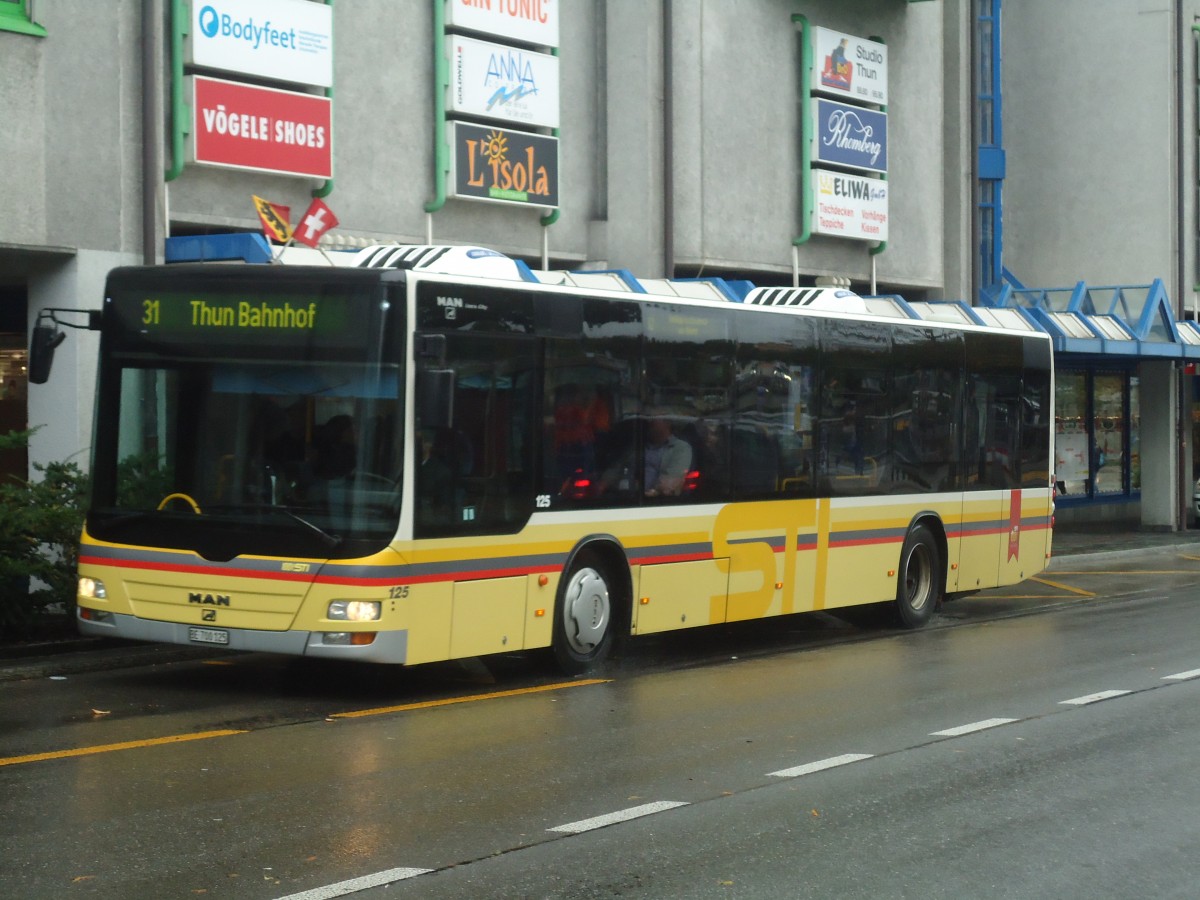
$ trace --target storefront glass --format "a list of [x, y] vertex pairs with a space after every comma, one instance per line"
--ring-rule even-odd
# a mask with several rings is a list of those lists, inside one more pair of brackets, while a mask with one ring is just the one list
[[1076, 497], [1086, 494], [1090, 476], [1088, 468], [1087, 389], [1086, 373], [1061, 371], [1057, 374], [1056, 407], [1055, 471], [1059, 493], [1069, 497]]
[[1130, 424], [1129, 443], [1129, 467], [1130, 491], [1140, 491], [1141, 487], [1140, 476], [1141, 472], [1140, 459], [1140, 409], [1139, 378], [1135, 375], [1129, 377], [1129, 420]]
[[[27, 358], [24, 333], [5, 333], [0, 330], [0, 435], [26, 430], [27, 425]], [[6, 450], [0, 450], [0, 483], [7, 483], [10, 478], [27, 478], [27, 453], [23, 445]]]
[[1094, 377], [1093, 453], [1092, 457], [1095, 494], [1124, 493], [1124, 462], [1127, 450], [1125, 396], [1125, 377], [1119, 373], [1097, 373]]
[[1140, 490], [1139, 417], [1138, 412], [1139, 386], [1137, 377], [1123, 372], [1103, 372], [1060, 370], [1057, 375], [1055, 460], [1058, 491], [1065, 499], [1094, 498], [1124, 495]]

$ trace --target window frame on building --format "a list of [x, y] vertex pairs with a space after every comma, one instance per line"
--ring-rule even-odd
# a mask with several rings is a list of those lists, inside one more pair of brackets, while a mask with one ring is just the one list
[[45, 28], [33, 21], [29, 0], [0, 0], [0, 30], [15, 32], [37, 37], [45, 37], [47, 33]]

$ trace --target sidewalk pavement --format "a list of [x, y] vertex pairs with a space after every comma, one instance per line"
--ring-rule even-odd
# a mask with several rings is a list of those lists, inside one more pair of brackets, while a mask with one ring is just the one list
[[[207, 648], [137, 643], [100, 638], [80, 638], [0, 649], [0, 682], [100, 670], [159, 664], [189, 659], [211, 658], [217, 651]], [[1200, 529], [1171, 532], [1134, 529], [1101, 523], [1097, 525], [1075, 524], [1055, 529], [1049, 572], [1069, 568], [1084, 559], [1094, 562], [1104, 559], [1117, 564], [1143, 556], [1172, 551], [1200, 555]], [[953, 617], [958, 618], [980, 603], [994, 611], [999, 607], [1016, 611], [1020, 601], [992, 599], [980, 594], [979, 599], [967, 598], [948, 605], [948, 609], [958, 611]]]
[[1147, 553], [1177, 549], [1183, 552], [1200, 552], [1200, 530], [1185, 530], [1174, 532], [1138, 529], [1102, 523], [1095, 525], [1077, 523], [1056, 528], [1053, 537], [1050, 571], [1061, 568], [1065, 560], [1102, 554], [1118, 555]]

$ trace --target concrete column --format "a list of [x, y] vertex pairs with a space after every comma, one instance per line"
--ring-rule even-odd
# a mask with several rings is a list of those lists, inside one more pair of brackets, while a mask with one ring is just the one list
[[1179, 448], [1176, 436], [1177, 382], [1174, 364], [1168, 361], [1142, 362], [1139, 368], [1140, 382], [1139, 404], [1140, 408], [1141, 506], [1142, 526], [1149, 529], [1174, 531], [1177, 527], [1176, 514], [1179, 493], [1177, 457]]
[[[28, 386], [28, 427], [37, 429], [29, 444], [29, 464], [40, 463], [71, 460], [86, 470], [89, 464], [93, 421], [96, 367], [99, 340], [97, 332], [67, 328], [65, 341], [57, 348], [50, 380], [45, 384]], [[118, 265], [140, 264], [140, 254], [81, 250], [75, 257], [60, 267], [32, 276], [29, 282], [29, 322], [31, 331], [39, 311], [49, 307], [98, 310], [102, 307], [105, 281], [108, 271]], [[84, 323], [86, 316], [70, 316], [69, 321]]]
[[661, 4], [638, 0], [609, 0], [607, 7], [607, 226], [606, 258], [642, 276], [659, 276], [663, 271], [662, 120]]

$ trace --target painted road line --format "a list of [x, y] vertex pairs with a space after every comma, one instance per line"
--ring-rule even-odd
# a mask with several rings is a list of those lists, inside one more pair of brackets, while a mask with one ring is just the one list
[[576, 681], [546, 685], [436, 700], [331, 714], [330, 718], [334, 719], [363, 717], [467, 703], [553, 691], [564, 690], [570, 688], [610, 683], [613, 679], [585, 679]]
[[931, 733], [930, 736], [955, 737], [1013, 723], [1019, 720], [1012, 718], [992, 718]]
[[413, 868], [395, 868], [389, 870], [289, 895], [278, 900], [329, 900], [370, 888], [384, 885], [430, 873], [433, 869]]
[[0, 767], [49, 760], [85, 756], [117, 751], [146, 748], [170, 744], [223, 737], [246, 733], [246, 730], [219, 730], [213, 731], [176, 735], [150, 739], [84, 747], [67, 750], [54, 751], [4, 758], [0, 758]]
[[1128, 690], [1107, 690], [1067, 700], [1060, 701], [1060, 705], [1072, 705], [1079, 706], [1086, 705], [1115, 697], [1133, 693]]
[[873, 754], [845, 754], [829, 758], [790, 768], [768, 773], [768, 777], [793, 778], [842, 766], [868, 759], [873, 758]]
[[1196, 669], [1174, 674], [1173, 675], [1163, 676], [1162, 680], [1183, 681], [1200, 677], [1200, 669]]
[[[1039, 577], [1032, 577], [1028, 580], [1087, 598], [1096, 598], [1096, 593]], [[1066, 573], [1056, 573], [1057, 575]]]
[[658, 801], [599, 816], [546, 829], [550, 832], [577, 834], [684, 806], [689, 803], [676, 801]]

